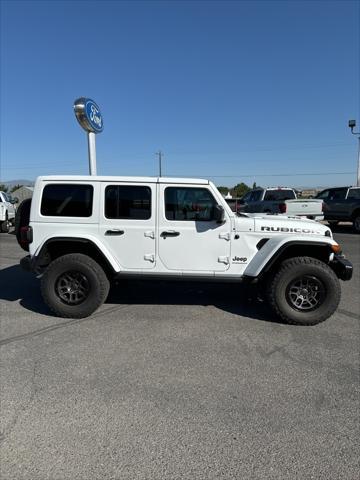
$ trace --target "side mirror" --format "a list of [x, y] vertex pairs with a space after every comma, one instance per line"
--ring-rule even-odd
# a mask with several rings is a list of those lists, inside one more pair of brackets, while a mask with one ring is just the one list
[[225, 218], [225, 214], [224, 207], [220, 205], [216, 205], [214, 208], [214, 220], [218, 223], [223, 223]]

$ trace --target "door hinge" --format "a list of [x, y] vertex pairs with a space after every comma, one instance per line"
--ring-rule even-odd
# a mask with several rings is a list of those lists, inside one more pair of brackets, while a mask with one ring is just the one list
[[154, 231], [145, 231], [144, 234], [145, 237], [148, 237], [154, 239], [155, 237]]
[[224, 239], [228, 241], [230, 241], [231, 237], [231, 235], [228, 231], [228, 233], [220, 233], [219, 236], [220, 239]]
[[218, 262], [220, 263], [229, 264], [229, 257], [227, 256], [219, 256], [218, 258]]
[[155, 260], [155, 255], [153, 254], [145, 254], [144, 256], [144, 260], [152, 262], [156, 261]]

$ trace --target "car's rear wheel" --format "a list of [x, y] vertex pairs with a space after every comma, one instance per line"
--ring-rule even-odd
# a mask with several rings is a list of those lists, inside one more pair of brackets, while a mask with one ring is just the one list
[[65, 255], [56, 259], [47, 267], [41, 280], [41, 290], [44, 301], [57, 316], [69, 318], [83, 318], [92, 314], [95, 310], [101, 306], [106, 299], [109, 291], [109, 281], [104, 271], [98, 263], [91, 258], [82, 254], [75, 253]]
[[294, 257], [283, 262], [275, 275], [273, 276], [268, 285], [268, 300], [276, 314], [289, 323], [303, 325], [314, 325], [326, 320], [334, 313], [338, 306], [341, 294], [339, 281], [335, 274], [329, 266], [317, 259], [310, 257]]

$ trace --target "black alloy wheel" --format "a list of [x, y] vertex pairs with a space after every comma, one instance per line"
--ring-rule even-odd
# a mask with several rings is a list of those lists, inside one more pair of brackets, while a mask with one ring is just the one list
[[290, 306], [296, 310], [304, 312], [310, 312], [320, 307], [326, 296], [326, 290], [322, 281], [315, 276], [305, 275], [306, 276], [298, 277], [290, 282], [286, 290], [286, 299]]
[[55, 285], [55, 290], [57, 295], [61, 300], [61, 301], [67, 305], [78, 305], [85, 301], [89, 294], [90, 288], [89, 281], [85, 275], [80, 272], [76, 271], [69, 271], [61, 274], [58, 278]]

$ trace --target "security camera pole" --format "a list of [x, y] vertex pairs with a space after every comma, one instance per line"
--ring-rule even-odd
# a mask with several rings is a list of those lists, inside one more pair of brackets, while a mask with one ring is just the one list
[[87, 132], [89, 165], [89, 171], [90, 175], [97, 175], [96, 156], [96, 146], [95, 135], [103, 131], [103, 120], [102, 115], [98, 106], [94, 101], [88, 98], [82, 97], [74, 101], [74, 111], [77, 119], [82, 128]]
[[358, 156], [357, 175], [357, 185], [359, 188], [360, 184], [360, 131], [356, 132], [354, 132], [354, 128], [356, 127], [356, 120], [349, 120], [349, 121], [348, 125], [351, 130], [351, 133], [358, 136]]

